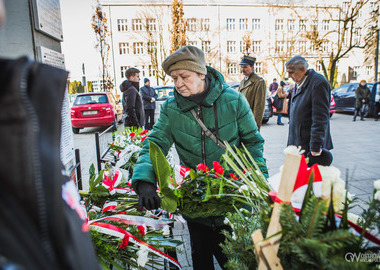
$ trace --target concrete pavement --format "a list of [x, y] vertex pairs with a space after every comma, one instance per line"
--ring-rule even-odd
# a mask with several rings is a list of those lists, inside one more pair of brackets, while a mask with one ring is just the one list
[[[364, 121], [352, 121], [352, 115], [348, 114], [334, 114], [331, 120], [331, 131], [334, 147], [332, 151], [334, 158], [332, 165], [340, 169], [342, 176], [342, 180], [348, 178], [348, 190], [356, 196], [361, 206], [365, 207], [364, 202], [368, 200], [373, 191], [373, 181], [380, 178], [380, 122], [374, 122], [373, 118], [369, 118]], [[264, 156], [267, 160], [267, 164], [270, 176], [276, 174], [284, 161], [284, 156], [283, 151], [286, 146], [288, 131], [288, 119], [283, 117], [284, 126], [278, 126], [276, 123], [276, 115], [269, 122], [261, 127], [261, 133], [265, 140], [264, 151]], [[88, 128], [81, 130], [80, 134], [74, 136], [74, 143], [75, 147], [80, 149], [80, 154], [82, 169], [83, 187], [88, 191], [88, 169], [91, 163], [96, 165], [94, 135], [95, 131], [102, 131], [105, 129], [97, 128]], [[185, 270], [192, 270], [191, 251], [189, 243], [189, 236], [187, 228], [183, 229], [181, 224], [177, 222], [174, 229], [174, 237], [183, 241], [185, 244], [179, 248], [183, 253], [178, 255], [179, 261]], [[356, 207], [351, 211], [357, 214], [361, 213], [360, 207]], [[216, 263], [216, 269], [221, 269], [219, 268]]]

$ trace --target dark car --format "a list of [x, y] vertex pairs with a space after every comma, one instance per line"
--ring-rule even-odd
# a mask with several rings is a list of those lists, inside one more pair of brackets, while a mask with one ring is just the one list
[[[269, 95], [267, 92], [267, 96], [265, 109], [262, 121], [263, 124], [267, 123], [272, 116], [273, 114], [271, 108], [270, 109], [271, 104], [271, 100]], [[236, 90], [236, 92], [240, 84], [239, 82], [230, 82], [232, 83], [227, 83], [231, 89]]]
[[[337, 88], [332, 91], [332, 94], [334, 97], [336, 105], [336, 111], [341, 112], [352, 112], [352, 114], [355, 110], [356, 98], [355, 92], [359, 84], [360, 83], [348, 83]], [[367, 87], [369, 88], [372, 93], [373, 83], [367, 83]]]

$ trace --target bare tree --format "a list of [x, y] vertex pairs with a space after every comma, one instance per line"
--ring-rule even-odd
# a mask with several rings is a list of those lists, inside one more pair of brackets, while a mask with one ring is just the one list
[[[377, 43], [379, 32], [380, 27], [379, 22], [379, 16], [380, 8], [378, 3], [371, 12], [371, 17], [367, 20], [366, 25], [368, 25], [368, 30], [364, 38], [364, 41], [367, 46], [366, 45], [365, 52], [365, 63], [369, 63], [374, 62], [375, 67], [379, 64], [375, 62], [379, 60], [376, 58], [377, 54]], [[376, 75], [377, 70], [375, 69], [374, 78], [371, 80], [376, 81], [377, 76]]]
[[155, 72], [155, 76], [157, 81], [157, 85], [163, 84], [164, 85], [169, 81], [167, 75], [161, 67], [161, 63], [168, 56], [168, 51], [165, 45], [164, 38], [164, 23], [163, 19], [165, 18], [164, 9], [161, 7], [152, 7], [143, 10], [138, 14], [138, 18], [145, 22], [144, 26], [146, 30], [141, 33], [142, 37], [146, 40], [147, 48], [147, 52], [150, 58], [151, 63], [152, 67]]
[[[351, 1], [343, 3], [343, 7], [338, 7], [334, 6], [328, 7], [316, 7], [313, 14], [309, 14], [305, 18], [305, 12], [301, 15], [294, 9], [300, 19], [304, 19], [304, 20], [312, 18], [312, 24], [309, 30], [305, 32], [305, 38], [311, 42], [312, 46], [318, 53], [319, 62], [321, 65], [323, 73], [333, 88], [337, 86], [337, 73], [339, 60], [347, 56], [350, 51], [355, 48], [359, 48], [364, 49], [366, 45], [361, 37], [361, 33], [365, 31], [364, 26], [358, 24], [357, 22], [364, 5], [368, 3], [369, 0], [362, 0], [353, 2], [352, 0]], [[327, 31], [320, 31], [318, 25], [318, 20], [321, 12], [327, 13], [329, 16], [329, 20], [335, 24]], [[326, 46], [329, 46], [328, 50], [326, 50]]]
[[99, 50], [102, 62], [102, 67], [103, 91], [109, 91], [114, 88], [113, 81], [110, 76], [108, 70], [108, 61], [110, 46], [107, 39], [110, 34], [108, 29], [107, 20], [100, 4], [98, 0], [97, 2], [94, 14], [92, 17], [92, 27], [95, 33], [97, 42], [94, 47]]
[[183, 8], [183, 4], [181, 0], [173, 0], [171, 7], [172, 29], [171, 27], [170, 32], [171, 48], [170, 53], [174, 52], [180, 48], [186, 45], [186, 25], [183, 18], [184, 14]]

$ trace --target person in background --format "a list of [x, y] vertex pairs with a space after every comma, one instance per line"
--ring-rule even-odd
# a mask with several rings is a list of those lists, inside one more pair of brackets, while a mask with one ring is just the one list
[[278, 88], [278, 84], [276, 78], [274, 78], [272, 83], [271, 83], [269, 87], [269, 92], [270, 90], [271, 95], [275, 93], [273, 92], [276, 92]]
[[[226, 141], [233, 147], [240, 147], [244, 144], [249, 152], [259, 165], [261, 171], [267, 177], [267, 170], [263, 156], [263, 148], [264, 140], [258, 131], [255, 120], [245, 97], [240, 93], [229, 88], [222, 75], [216, 70], [206, 65], [203, 51], [193, 46], [185, 46], [168, 56], [162, 64], [164, 72], [172, 77], [175, 86], [174, 97], [169, 98], [162, 104], [159, 119], [144, 142], [134, 169], [132, 184], [139, 196], [139, 206], [148, 209], [157, 209], [160, 204], [160, 199], [156, 192], [157, 188], [156, 177], [149, 154], [149, 142], [154, 142], [166, 155], [174, 143], [182, 166], [194, 169], [201, 163], [212, 169], [213, 161], [219, 161], [225, 151], [216, 140], [210, 139], [211, 135], [203, 130], [196, 118], [197, 115], [205, 126], [221, 141]], [[221, 234], [222, 229], [229, 231], [229, 227], [224, 223], [225, 216], [214, 216], [206, 218], [192, 218], [184, 216], [189, 229], [192, 252], [193, 269], [197, 270], [201, 269], [214, 270], [213, 256], [215, 256], [221, 267], [227, 262], [227, 258], [223, 253], [219, 244], [226, 238]]]
[[156, 102], [155, 102], [158, 96], [154, 89], [150, 86], [150, 81], [148, 78], [144, 78], [144, 86], [140, 89], [140, 93], [143, 101], [145, 116], [145, 129], [150, 130], [151, 130], [154, 124], [154, 115], [156, 106]]
[[371, 93], [369, 89], [366, 84], [366, 82], [365, 80], [361, 80], [359, 85], [355, 92], [356, 96], [356, 101], [354, 117], [353, 116], [353, 121], [356, 121], [356, 118], [359, 113], [360, 115], [360, 119], [361, 121], [365, 121], [364, 119], [365, 113], [361, 111], [363, 105], [368, 104], [370, 104], [369, 103], [371, 99]]
[[292, 95], [291, 104], [289, 130], [288, 141], [288, 145], [300, 146], [305, 151], [304, 155], [307, 156], [309, 153], [313, 156], [320, 156], [323, 150], [329, 150], [333, 148], [330, 132], [330, 119], [329, 112], [330, 108], [331, 88], [329, 82], [322, 75], [317, 73], [312, 69], [308, 69], [308, 64], [305, 58], [299, 56], [295, 56], [285, 63], [285, 66], [290, 78], [297, 84]]
[[124, 127], [133, 127], [137, 128], [139, 127], [143, 127], [145, 123], [145, 118], [143, 106], [141, 97], [138, 90], [139, 90], [140, 72], [137, 68], [132, 68], [127, 69], [125, 74], [127, 79], [120, 85], [120, 89], [123, 94], [122, 100], [123, 108], [124, 116], [125, 114], [124, 121]]
[[291, 104], [291, 98], [295, 88], [295, 84], [294, 83], [290, 83], [289, 86], [289, 90], [287, 98], [288, 100], [287, 104], [288, 104], [287, 108], [288, 112], [288, 123], [290, 122], [290, 118]]
[[380, 82], [376, 82], [373, 87], [374, 97], [374, 107], [375, 105], [374, 112], [374, 120], [377, 121], [378, 121], [379, 117], [380, 107]]
[[258, 129], [260, 130], [265, 109], [266, 101], [266, 84], [263, 78], [254, 73], [254, 65], [256, 58], [250, 56], [244, 55], [240, 63], [241, 68], [244, 78], [240, 83], [238, 90], [240, 92], [245, 96], [249, 104], [254, 116]]
[[283, 99], [283, 105], [282, 109], [278, 110], [277, 111], [277, 125], [283, 125], [285, 124], [281, 122], [281, 118], [283, 113], [287, 113], [287, 101], [288, 91], [287, 93], [284, 89], [286, 85], [287, 84], [283, 81], [280, 82], [280, 86], [277, 90], [276, 93], [278, 96], [278, 97]]

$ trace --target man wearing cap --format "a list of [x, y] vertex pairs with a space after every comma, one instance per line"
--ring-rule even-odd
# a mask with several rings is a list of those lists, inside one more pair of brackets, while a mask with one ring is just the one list
[[144, 86], [140, 89], [140, 93], [143, 101], [145, 116], [145, 129], [150, 130], [151, 130], [154, 124], [154, 116], [156, 105], [155, 100], [156, 100], [158, 96], [155, 91], [151, 86], [150, 88], [150, 81], [148, 78], [144, 78]]
[[[153, 142], [159, 146], [165, 156], [174, 143], [182, 165], [188, 168], [196, 169], [198, 164], [203, 163], [212, 169], [214, 160], [219, 162], [225, 151], [215, 138], [222, 142], [226, 141], [232, 146], [242, 147], [243, 143], [250, 153], [259, 165], [262, 172], [267, 176], [267, 170], [263, 156], [263, 147], [264, 141], [258, 130], [248, 104], [243, 95], [229, 88], [221, 74], [216, 70], [206, 65], [203, 51], [193, 46], [184, 46], [166, 58], [162, 64], [164, 71], [172, 77], [175, 86], [174, 97], [169, 98], [162, 104], [159, 118], [148, 137], [145, 141], [134, 169], [132, 184], [139, 196], [139, 208], [156, 209], [160, 206], [160, 199], [156, 193], [156, 178], [149, 154], [149, 141]], [[221, 267], [228, 261], [219, 244], [224, 241], [224, 236], [220, 233], [223, 229], [230, 230], [223, 222], [225, 217], [221, 216], [194, 219], [184, 216], [189, 228], [192, 251], [193, 269], [214, 269], [213, 262], [213, 255], [216, 257]], [[201, 121], [214, 136], [213, 140], [211, 134], [204, 131], [197, 119]]]
[[260, 130], [265, 109], [266, 99], [266, 85], [264, 79], [254, 73], [254, 64], [257, 58], [245, 55], [244, 55], [240, 63], [242, 73], [245, 77], [240, 83], [238, 90], [240, 92], [245, 96], [249, 104], [254, 116], [257, 125], [259, 130]]

